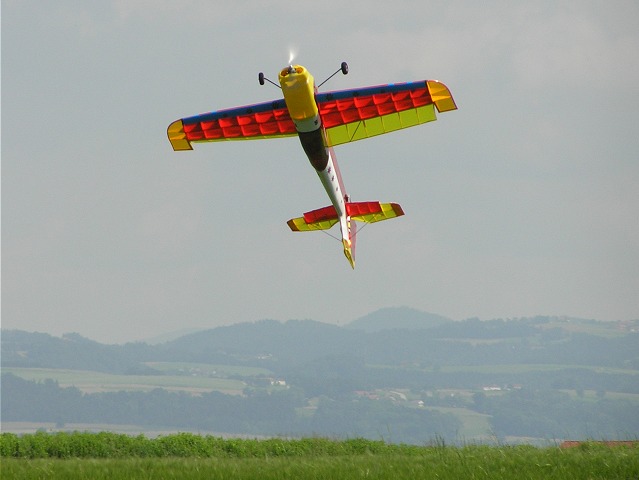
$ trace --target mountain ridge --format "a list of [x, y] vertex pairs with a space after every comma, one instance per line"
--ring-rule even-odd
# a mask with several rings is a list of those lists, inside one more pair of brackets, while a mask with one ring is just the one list
[[386, 364], [451, 365], [546, 363], [552, 362], [573, 365], [597, 365], [623, 368], [639, 362], [635, 349], [639, 330], [639, 321], [610, 323], [587, 320], [579, 321], [562, 317], [539, 317], [505, 320], [500, 319], [483, 321], [476, 318], [459, 321], [448, 321], [435, 317], [433, 322], [425, 322], [429, 314], [402, 309], [398, 310], [418, 319], [418, 326], [432, 325], [428, 328], [381, 328], [387, 326], [407, 325], [393, 320], [394, 309], [380, 311], [386, 320], [364, 319], [372, 323], [370, 331], [309, 320], [263, 320], [218, 327], [193, 333], [159, 345], [134, 342], [121, 345], [104, 345], [75, 334], [65, 334], [61, 338], [41, 333], [32, 333], [15, 330], [2, 330], [2, 367], [60, 368], [83, 369], [125, 374], [142, 373], [148, 369], [147, 362], [164, 361], [258, 366], [276, 370], [332, 357], [347, 356], [355, 361]]
[[413, 330], [422, 329], [426, 329], [439, 326], [453, 320], [447, 317], [440, 315], [415, 309], [410, 307], [403, 306], [401, 307], [385, 307], [363, 316], [345, 325], [345, 328], [361, 330], [368, 332], [375, 332], [394, 329], [408, 329]]

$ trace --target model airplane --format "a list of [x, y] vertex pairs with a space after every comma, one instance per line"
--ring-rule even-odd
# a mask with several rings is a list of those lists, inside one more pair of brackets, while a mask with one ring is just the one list
[[[354, 141], [436, 120], [435, 109], [441, 113], [457, 108], [448, 88], [438, 81], [429, 80], [319, 93], [312, 75], [301, 65], [290, 65], [279, 72], [279, 82], [284, 98], [269, 102], [206, 113], [177, 120], [168, 127], [168, 136], [174, 150], [191, 150], [194, 142], [259, 139], [297, 136], [311, 164], [316, 171], [331, 201], [330, 206], [304, 213], [302, 217], [289, 220], [288, 224], [292, 231], [328, 230], [339, 222], [344, 253], [353, 269], [355, 264], [356, 221], [371, 223], [404, 215], [402, 208], [397, 203], [363, 202], [351, 202], [344, 186], [332, 147]], [[337, 72], [348, 73], [348, 67], [345, 61]], [[260, 73], [259, 82], [263, 85], [265, 80], [277, 85]]]

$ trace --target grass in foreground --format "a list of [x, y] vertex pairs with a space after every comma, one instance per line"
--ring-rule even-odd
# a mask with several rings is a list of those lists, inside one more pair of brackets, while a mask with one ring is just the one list
[[[40, 434], [18, 437], [8, 434], [0, 435], [1, 477], [21, 479], [38, 478], [117, 479], [143, 478], [182, 479], [255, 478], [266, 479], [306, 478], [310, 479], [331, 478], [409, 479], [424, 478], [452, 479], [467, 478], [534, 479], [639, 479], [639, 447], [608, 447], [592, 443], [568, 450], [556, 447], [540, 448], [528, 446], [489, 446], [477, 445], [460, 447], [391, 445], [380, 442], [357, 439], [338, 441], [317, 438], [298, 440], [230, 440], [186, 434], [173, 435], [152, 440], [144, 437], [127, 437], [123, 435], [74, 433], [70, 434]], [[29, 448], [39, 441], [42, 446], [48, 441], [50, 446], [40, 449]]]

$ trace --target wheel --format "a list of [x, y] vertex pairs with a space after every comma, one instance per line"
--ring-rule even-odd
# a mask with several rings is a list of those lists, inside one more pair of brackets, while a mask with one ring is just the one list
[[263, 72], [259, 72], [258, 76], [258, 80], [260, 85], [264, 85], [265, 83], [264, 76]]
[[341, 65], [341, 70], [344, 75], [348, 74], [348, 64], [346, 62], [342, 62]]

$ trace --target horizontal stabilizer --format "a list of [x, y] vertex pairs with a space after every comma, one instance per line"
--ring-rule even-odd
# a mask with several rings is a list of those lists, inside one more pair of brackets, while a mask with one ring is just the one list
[[[395, 203], [365, 202], [352, 202], [346, 204], [347, 215], [353, 220], [359, 221], [367, 223], [372, 223], [405, 215], [400, 205]], [[294, 218], [287, 222], [292, 231], [304, 231], [327, 230], [333, 227], [339, 221], [339, 217], [333, 205], [304, 213], [303, 217]]]
[[292, 231], [304, 231], [327, 230], [333, 227], [337, 223], [339, 219], [335, 209], [333, 205], [304, 213], [304, 216], [292, 219], [287, 222]]
[[404, 215], [403, 210], [399, 204], [393, 203], [367, 202], [346, 203], [347, 210], [347, 214], [354, 220], [368, 223], [372, 223]]

